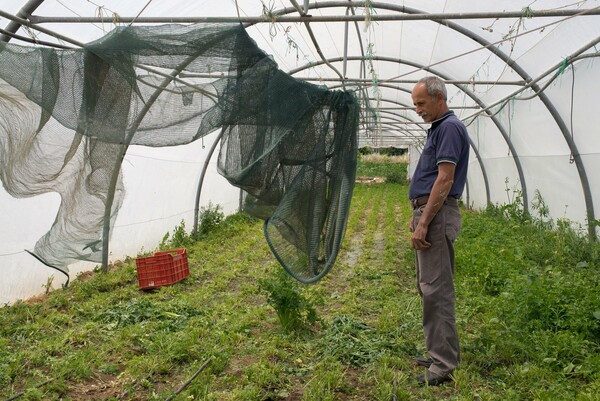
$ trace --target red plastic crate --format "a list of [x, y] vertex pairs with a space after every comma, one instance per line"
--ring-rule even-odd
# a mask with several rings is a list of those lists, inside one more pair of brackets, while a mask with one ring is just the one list
[[189, 276], [189, 268], [186, 249], [175, 249], [159, 252], [155, 252], [153, 256], [137, 258], [136, 265], [138, 276], [138, 280], [140, 289], [150, 289], [162, 286], [170, 285], [179, 281]]

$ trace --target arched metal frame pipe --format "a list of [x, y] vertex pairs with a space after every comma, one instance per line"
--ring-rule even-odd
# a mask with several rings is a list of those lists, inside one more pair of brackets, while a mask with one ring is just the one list
[[[398, 102], [398, 101], [385, 98], [376, 99], [371, 97], [365, 97], [366, 100], [371, 101], [371, 100], [376, 101], [376, 100], [383, 101], [388, 103], [397, 104], [405, 108], [414, 110], [414, 106], [410, 106], [404, 103]], [[410, 91], [406, 89], [401, 88], [392, 86], [385, 84], [384, 84], [378, 86], [386, 87], [390, 87], [395, 90], [400, 90], [405, 92], [410, 93]], [[356, 84], [359, 90], [367, 89], [367, 85]], [[414, 124], [420, 127], [423, 123], [413, 121]], [[336, 85], [329, 87], [330, 89], [334, 89], [340, 87], [339, 85]], [[406, 117], [399, 114], [395, 112], [396, 115], [401, 117], [406, 118]], [[377, 109], [381, 111], [381, 107]], [[422, 129], [425, 131], [427, 130], [424, 128]]]
[[414, 128], [405, 128], [399, 129], [399, 125], [403, 122], [386, 120], [381, 122], [382, 130], [390, 132], [399, 132], [402, 134], [389, 134], [395, 136], [396, 138], [410, 140], [416, 143], [426, 137], [418, 134], [424, 132], [422, 130]]
[[[533, 89], [542, 102], [546, 101], [550, 104], [549, 111], [552, 115], [552, 109], [558, 118], [559, 122], [555, 119], [570, 149], [573, 156], [573, 161], [576, 165], [584, 191], [584, 198], [586, 202], [586, 210], [588, 221], [588, 234], [592, 240], [597, 238], [595, 227], [593, 223], [595, 214], [594, 215], [593, 201], [586, 171], [578, 151], [572, 151], [577, 149], [576, 145], [573, 140], [569, 130], [557, 111], [537, 83], [541, 78], [547, 76], [553, 71], [557, 70], [560, 66], [556, 66], [529, 83], [527, 87]], [[588, 57], [595, 57], [595, 55], [584, 55], [582, 53], [600, 43], [600, 37], [571, 55], [568, 59], [569, 64], [581, 58]], [[499, 102], [492, 106], [487, 106], [483, 111], [490, 109], [496, 105], [502, 104], [517, 93], [513, 93]]]
[[[392, 115], [397, 118], [397, 121], [402, 121], [398, 119], [402, 119], [408, 123], [419, 127], [422, 132], [426, 132], [426, 128], [422, 127], [423, 123], [417, 122], [409, 118], [398, 113], [393, 112], [388, 110], [381, 110], [379, 107], [379, 113]], [[378, 100], [382, 102], [396, 104], [403, 106], [407, 106], [405, 104], [392, 99], [384, 98], [377, 99], [369, 97], [369, 98], [365, 99], [369, 101], [374, 100]], [[422, 138], [418, 136], [414, 135], [412, 137], [419, 140]], [[380, 116], [380, 122], [384, 122], [383, 121]]]
[[[32, 44], [39, 44], [47, 46], [67, 49], [71, 47], [39, 40], [16, 34], [20, 27], [24, 25], [23, 23], [16, 19], [12, 19], [4, 29], [0, 29], [0, 41], [8, 43], [13, 38]], [[22, 19], [26, 23], [28, 18], [45, 0], [29, 0], [17, 13], [15, 17]]]
[[595, 221], [595, 214], [591, 189], [583, 161], [575, 143], [571, 135], [569, 129], [557, 110], [554, 105], [544, 93], [540, 93], [539, 97], [546, 106], [551, 114], [554, 118], [562, 133], [564, 138], [568, 145], [578, 172], [583, 189], [586, 206], [586, 210], [588, 222], [588, 234], [591, 239], [595, 240], [597, 237], [594, 223]]
[[[398, 113], [388, 110], [381, 110], [380, 108], [380, 113], [385, 114], [389, 114], [394, 116], [398, 119], [403, 119], [403, 121], [407, 121], [407, 123], [412, 124], [418, 127], [425, 133], [428, 129], [422, 125], [427, 125], [427, 123], [415, 121], [408, 117]], [[396, 101], [385, 98], [381, 98], [382, 101], [388, 103], [397, 104], [408, 108], [408, 106], [401, 102]], [[410, 109], [414, 111], [414, 107]]]
[[73, 47], [63, 45], [55, 43], [34, 39], [17, 34], [9, 32], [5, 30], [0, 28], [0, 34], [8, 36], [8, 40], [6, 42], [13, 38], [19, 40], [23, 42], [32, 44], [37, 45], [41, 45], [49, 47], [64, 49], [72, 49]]
[[[541, 91], [539, 97], [555, 121], [561, 132], [573, 157], [579, 176], [586, 205], [586, 211], [588, 223], [588, 235], [593, 241], [597, 238], [595, 226], [594, 227], [595, 215], [591, 189], [585, 168], [579, 152], [576, 145], [572, 139], [570, 131], [554, 105], [546, 95]], [[520, 65], [516, 61], [486, 40], [473, 32], [463, 28], [457, 24], [450, 21], [438, 21], [441, 23], [459, 32], [485, 46], [509, 66], [527, 82], [533, 80]], [[519, 176], [522, 181], [524, 209], [528, 211], [528, 200], [524, 178], [519, 163]], [[582, 49], [570, 56], [575, 57], [596, 44], [589, 44], [587, 49]], [[535, 84], [531, 88], [536, 92], [540, 91], [539, 85]], [[512, 143], [509, 138], [503, 132], [503, 135], [512, 148]]]
[[423, 127], [420, 126], [421, 123], [416, 122], [409, 118], [410, 117], [403, 116], [388, 110], [380, 110], [381, 114], [385, 116], [385, 118], [398, 122], [402, 122], [404, 124], [419, 127], [414, 129], [416, 129], [421, 130], [424, 134], [427, 130], [427, 129]]
[[194, 221], [192, 233], [195, 235], [198, 231], [198, 227], [200, 202], [200, 198], [204, 180], [210, 161], [218, 144], [219, 144], [223, 135], [223, 131], [222, 128], [217, 137], [214, 141], [210, 148], [202, 169], [198, 184], [195, 200], [194, 215]]
[[[414, 111], [414, 106], [386, 98], [383, 98], [379, 100], [386, 102], [398, 105], [400, 107], [391, 107], [387, 110], [393, 110], [397, 111], [404, 110], [409, 110]], [[396, 86], [383, 83], [378, 85], [381, 87], [387, 87], [392, 89], [408, 93], [412, 92], [410, 90]], [[448, 107], [453, 110], [462, 109], [475, 109], [473, 108], [482, 109], [479, 105], [477, 106], [460, 106]], [[426, 123], [413, 121], [413, 125], [414, 124], [420, 127]], [[384, 107], [377, 107], [380, 112], [387, 109]], [[405, 118], [406, 117], [397, 112], [393, 113], [398, 116]], [[339, 85], [335, 85], [328, 88], [335, 89], [340, 87]], [[368, 100], [377, 100], [372, 98], [368, 98]], [[426, 127], [422, 129], [426, 132]]]
[[[379, 111], [382, 115], [386, 115], [388, 119], [393, 117], [397, 121], [403, 121], [404, 123], [413, 125], [417, 127], [423, 132], [427, 132], [427, 128], [422, 126], [426, 123], [417, 122], [413, 120], [408, 117], [390, 110], [380, 110]], [[402, 103], [391, 100], [386, 98], [382, 98], [381, 101], [385, 103], [402, 104]], [[370, 101], [373, 98], [369, 98]]]
[[[389, 124], [393, 122], [395, 123], [410, 124], [415, 124], [415, 122], [403, 116], [399, 116], [390, 112], [382, 111], [382, 114], [386, 114], [385, 119], [386, 120], [382, 119], [381, 122], [382, 124], [386, 124], [394, 129], [394, 131], [399, 131], [414, 140], [419, 141], [426, 137], [423, 135], [418, 135], [410, 133], [407, 129], [400, 129], [393, 125]], [[425, 133], [427, 129], [420, 128], [416, 128], [415, 132], [419, 131]], [[400, 134], [398, 137], [402, 137]]]

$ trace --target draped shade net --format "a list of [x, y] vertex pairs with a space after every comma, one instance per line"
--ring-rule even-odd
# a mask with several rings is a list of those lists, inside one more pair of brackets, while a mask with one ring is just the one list
[[53, 226], [36, 244], [31, 253], [45, 264], [68, 274], [68, 264], [80, 260], [101, 262], [106, 254], [112, 227], [124, 195], [121, 164], [130, 144], [157, 147], [187, 144], [221, 128], [221, 145], [217, 167], [228, 181], [246, 192], [244, 210], [264, 220], [265, 238], [278, 261], [294, 278], [307, 283], [319, 280], [332, 268], [344, 233], [355, 178], [358, 119], [358, 103], [351, 92], [332, 90], [297, 80], [280, 70], [270, 56], [258, 48], [240, 24], [171, 25], [120, 27], [79, 49], [57, 49], [0, 43], [0, 175], [5, 188], [13, 197], [27, 197], [58, 191], [62, 200]]

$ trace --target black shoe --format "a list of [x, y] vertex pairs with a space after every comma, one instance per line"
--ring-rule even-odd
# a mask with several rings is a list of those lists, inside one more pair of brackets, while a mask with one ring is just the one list
[[426, 374], [420, 375], [416, 377], [417, 382], [422, 385], [436, 386], [448, 381], [450, 381], [453, 379], [448, 375], [444, 376], [440, 376], [430, 371], [427, 371]]
[[414, 359], [415, 363], [420, 366], [428, 368], [433, 364], [433, 359], [429, 357], [423, 356], [422, 356]]

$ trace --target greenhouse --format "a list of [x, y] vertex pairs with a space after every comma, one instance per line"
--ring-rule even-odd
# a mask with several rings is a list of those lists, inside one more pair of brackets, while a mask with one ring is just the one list
[[[596, 400], [600, 389], [600, 180], [595, 178], [600, 166], [600, 110], [594, 96], [600, 92], [600, 4], [597, 0], [516, 2], [458, 1], [170, 0], [0, 0], [0, 169], [2, 216], [0, 303], [0, 399], [138, 400], [157, 399], [248, 400]], [[425, 303], [418, 275], [421, 253], [415, 242], [414, 210], [422, 206], [426, 217], [435, 206], [412, 199], [439, 119], [431, 119], [418, 101], [417, 89], [429, 76], [445, 83], [444, 102], [465, 128], [464, 188], [457, 197], [463, 223], [451, 256], [456, 299], [456, 328], [460, 342], [460, 364], [440, 386], [413, 381], [422, 370], [413, 360], [426, 352], [438, 358], [423, 338]], [[141, 267], [146, 260], [180, 260], [183, 255], [185, 274], [166, 284], [142, 283]]]

